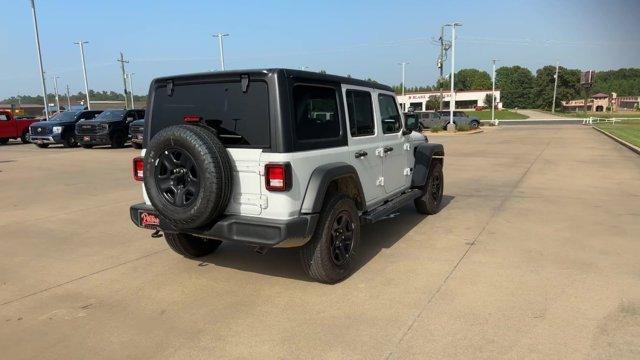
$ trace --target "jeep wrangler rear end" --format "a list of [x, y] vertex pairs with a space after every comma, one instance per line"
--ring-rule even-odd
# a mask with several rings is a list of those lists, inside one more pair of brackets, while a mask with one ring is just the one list
[[423, 136], [412, 131], [418, 124], [404, 124], [394, 93], [389, 87], [349, 78], [288, 69], [267, 69], [173, 76], [156, 79], [151, 84], [142, 156], [134, 160], [134, 177], [144, 182], [143, 193], [146, 202], [131, 206], [131, 218], [137, 226], [162, 231], [170, 247], [185, 257], [199, 257], [211, 253], [225, 240], [253, 245], [260, 253], [271, 247], [299, 247], [304, 268], [310, 276], [321, 282], [336, 283], [350, 274], [360, 236], [360, 223], [380, 220], [411, 200], [419, 211], [431, 215], [439, 210], [443, 188], [443, 146], [428, 143]]

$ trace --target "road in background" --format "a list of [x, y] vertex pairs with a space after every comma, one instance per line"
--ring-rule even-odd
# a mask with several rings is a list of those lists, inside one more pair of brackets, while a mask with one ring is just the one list
[[640, 157], [586, 126], [504, 126], [478, 135], [437, 138], [446, 145], [444, 209], [436, 216], [422, 217], [409, 206], [402, 209], [399, 216], [363, 228], [357, 272], [343, 283], [329, 286], [306, 281], [294, 249], [274, 249], [261, 257], [245, 247], [223, 244], [217, 253], [197, 261], [184, 259], [168, 250], [162, 239], [151, 239], [148, 232], [132, 226], [127, 206], [141, 200], [140, 186], [131, 179], [131, 158], [139, 152], [129, 149], [38, 149], [31, 145], [10, 145], [0, 149], [0, 320], [0, 346], [4, 358], [314, 358], [419, 358], [637, 358], [640, 353], [640, 242], [636, 241], [640, 232]]

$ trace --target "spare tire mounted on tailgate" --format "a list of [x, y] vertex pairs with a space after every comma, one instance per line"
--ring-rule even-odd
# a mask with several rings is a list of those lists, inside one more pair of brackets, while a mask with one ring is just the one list
[[150, 141], [145, 155], [144, 182], [149, 200], [162, 217], [169, 221], [177, 228], [190, 229], [210, 224], [225, 212], [232, 190], [232, 170], [230, 158], [224, 146], [216, 137], [213, 131], [197, 125], [178, 125], [166, 128], [157, 133]]

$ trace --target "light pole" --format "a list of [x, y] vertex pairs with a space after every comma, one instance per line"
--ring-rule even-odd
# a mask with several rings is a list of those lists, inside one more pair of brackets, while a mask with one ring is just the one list
[[554, 86], [553, 100], [552, 107], [552, 114], [555, 114], [555, 110], [556, 98], [558, 81], [559, 63], [558, 61], [556, 65], [556, 66]]
[[71, 108], [70, 98], [69, 87], [70, 86], [66, 85], [66, 89], [67, 103], [68, 107], [67, 110], [70, 110]]
[[60, 76], [55, 76], [53, 77], [54, 85], [54, 90], [55, 94], [56, 106], [57, 112], [60, 112], [59, 95], [58, 91], [57, 80], [59, 77]]
[[402, 90], [402, 94], [404, 97], [405, 93], [405, 66], [410, 63], [406, 62], [401, 62], [397, 64], [402, 66], [402, 82], [401, 86]]
[[444, 25], [452, 27], [452, 34], [451, 47], [452, 51], [451, 64], [451, 76], [450, 83], [451, 87], [450, 106], [450, 119], [447, 125], [447, 131], [455, 131], [455, 126], [453, 122], [453, 115], [455, 108], [456, 95], [454, 90], [455, 76], [455, 39], [456, 27], [461, 26], [463, 24], [456, 22], [450, 24]]
[[225, 70], [224, 59], [224, 58], [223, 37], [228, 36], [230, 35], [227, 33], [218, 33], [211, 36], [216, 37], [217, 37], [219, 41], [220, 60], [221, 66], [221, 70], [223, 71]]
[[491, 108], [492, 116], [491, 114], [492, 122], [493, 123], [495, 124], [493, 125], [498, 125], [498, 121], [495, 118], [495, 108], [496, 104], [495, 97], [495, 88], [496, 68], [496, 59], [493, 59], [492, 62], [493, 63], [492, 70], [492, 101]]
[[135, 108], [134, 102], [133, 87], [132, 78], [135, 73], [130, 73], [128, 74], [129, 84], [129, 89], [131, 101], [131, 107], [132, 109]]
[[47, 99], [47, 94], [46, 83], [41, 51], [39, 33], [36, 11], [35, 4], [35, 0], [30, 0], [32, 10], [32, 14], [34, 25], [36, 45], [37, 47], [38, 60], [41, 79], [42, 91], [43, 100], [46, 120], [49, 120], [49, 115]]
[[126, 78], [125, 63], [129, 63], [129, 61], [124, 59], [124, 56], [122, 52], [120, 52], [120, 59], [116, 60], [121, 63], [121, 68], [124, 86], [124, 91], [125, 109], [129, 108], [128, 107], [127, 90], [127, 83]]
[[90, 42], [86, 41], [79, 41], [73, 43], [79, 45], [81, 55], [81, 59], [83, 72], [85, 91], [86, 96], [87, 108], [89, 110], [91, 110], [90, 98], [89, 91], [87, 75], [86, 67], [85, 63], [84, 44], [88, 44]]

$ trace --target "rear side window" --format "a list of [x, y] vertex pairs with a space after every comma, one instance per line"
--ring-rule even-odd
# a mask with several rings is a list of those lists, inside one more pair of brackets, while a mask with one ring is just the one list
[[294, 131], [298, 141], [334, 139], [339, 138], [341, 134], [339, 113], [336, 89], [328, 87], [305, 85], [295, 85], [293, 88], [293, 95], [295, 114]]
[[218, 133], [219, 138], [226, 147], [236, 147], [265, 148], [270, 147], [270, 135], [268, 85], [261, 81], [251, 81], [244, 93], [239, 80], [234, 82], [203, 83], [187, 84], [175, 84], [172, 93], [168, 93], [166, 86], [161, 86], [155, 90], [151, 113], [149, 138], [162, 129], [171, 125], [184, 124], [184, 116], [196, 116], [201, 118], [203, 123], [215, 129]]
[[379, 94], [378, 100], [379, 100], [380, 113], [382, 122], [383, 133], [386, 134], [395, 133], [399, 132], [402, 128], [402, 124], [401, 119], [396, 102], [393, 96], [388, 95], [384, 94]]
[[352, 137], [367, 136], [374, 135], [375, 131], [374, 123], [374, 119], [371, 94], [366, 91], [346, 90], [346, 100], [349, 119], [350, 131]]
[[0, 121], [7, 121], [8, 119], [7, 115], [5, 114], [0, 114]]

